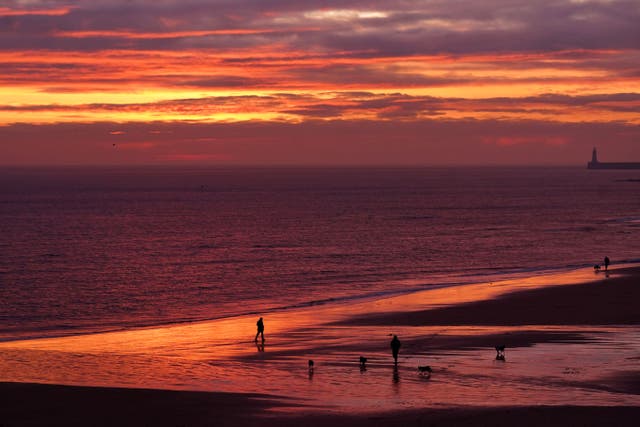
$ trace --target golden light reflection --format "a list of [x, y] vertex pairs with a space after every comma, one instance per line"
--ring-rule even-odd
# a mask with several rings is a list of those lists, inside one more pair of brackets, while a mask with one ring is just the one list
[[[327, 305], [265, 314], [265, 345], [254, 343], [257, 318], [262, 314], [203, 322], [96, 334], [0, 343], [0, 381], [12, 381], [101, 386], [262, 393], [305, 399], [305, 403], [359, 411], [378, 411], [396, 403], [399, 398], [408, 405], [420, 407], [480, 404], [503, 405], [524, 404], [531, 399], [548, 404], [569, 404], [577, 399], [582, 403], [597, 402], [612, 405], [637, 405], [639, 396], [608, 392], [599, 387], [583, 387], [578, 395], [574, 386], [546, 379], [562, 376], [564, 367], [584, 363], [597, 368], [586, 370], [579, 380], [597, 384], [603, 374], [617, 374], [633, 367], [633, 346], [620, 346], [619, 342], [631, 343], [640, 342], [640, 334], [633, 328], [571, 326], [570, 332], [563, 326], [536, 325], [534, 329], [526, 326], [489, 327], [481, 326], [400, 326], [396, 325], [354, 326], [344, 322], [356, 315], [422, 310], [490, 298], [516, 291], [593, 280], [595, 276], [590, 268], [567, 273], [427, 290], [417, 293], [367, 301]], [[494, 340], [507, 336], [520, 337], [525, 340], [541, 340], [542, 344], [508, 347], [507, 364], [495, 362]], [[425, 384], [415, 367], [426, 363], [433, 367], [433, 397], [424, 401]], [[390, 333], [398, 334], [402, 341], [399, 370], [393, 370], [389, 347]], [[359, 355], [368, 356], [368, 370], [358, 370]], [[315, 359], [315, 374], [308, 375], [307, 359]], [[502, 387], [505, 381], [522, 387]], [[617, 351], [598, 351], [613, 346]], [[580, 342], [580, 334], [590, 338]], [[556, 335], [562, 344], [553, 343]], [[431, 347], [438, 339], [438, 349]]]
[[[254, 353], [255, 349], [247, 345], [254, 338], [256, 316], [252, 316], [168, 326], [95, 334], [6, 342], [0, 343], [0, 348], [15, 348], [54, 351], [66, 351], [80, 353], [96, 353], [109, 352], [143, 354], [158, 354], [167, 352], [189, 358], [231, 358]], [[352, 317], [377, 313], [407, 312], [438, 308], [449, 305], [492, 299], [509, 293], [551, 286], [568, 285], [598, 280], [590, 268], [559, 274], [550, 274], [485, 283], [432, 288], [410, 294], [346, 304], [333, 304], [272, 313], [265, 320], [265, 336], [268, 343], [288, 340], [280, 338], [301, 330], [318, 327], [326, 327], [329, 334], [334, 333], [343, 336], [342, 327], [333, 328], [327, 324], [346, 321]], [[289, 349], [299, 348], [293, 344]], [[203, 346], [210, 350], [204, 351]]]

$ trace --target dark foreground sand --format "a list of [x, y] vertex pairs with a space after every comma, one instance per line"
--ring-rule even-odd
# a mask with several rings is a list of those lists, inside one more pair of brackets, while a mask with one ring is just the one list
[[[295, 403], [264, 395], [79, 387], [51, 385], [0, 383], [0, 426], [49, 425], [82, 426], [117, 426], [130, 425], [169, 426], [333, 426], [531, 426], [636, 426], [640, 419], [640, 407], [552, 406], [428, 409], [367, 414], [308, 415], [303, 408], [295, 409]], [[348, 323], [359, 325], [559, 325], [568, 327], [552, 334], [547, 332], [512, 334], [512, 345], [526, 345], [541, 341], [575, 339], [571, 325], [635, 325], [640, 323], [640, 269], [623, 269], [595, 283], [542, 288], [506, 295], [497, 299], [419, 312], [385, 314], [357, 318]], [[626, 372], [601, 385], [614, 392], [640, 394], [640, 369], [636, 372]], [[483, 342], [471, 342], [467, 337], [464, 345], [489, 345], [496, 337], [486, 336], [477, 338]], [[429, 341], [430, 348], [462, 345], [449, 338], [438, 345], [434, 340]], [[277, 410], [287, 405], [287, 411]]]
[[0, 426], [182, 426], [300, 426], [311, 427], [324, 426], [470, 426], [636, 426], [640, 415], [640, 407], [554, 407], [548, 406], [474, 409], [430, 409], [370, 415], [278, 415], [264, 410], [268, 408], [277, 408], [278, 404], [262, 396], [225, 393], [177, 392], [170, 391], [99, 388], [27, 384], [0, 383]]

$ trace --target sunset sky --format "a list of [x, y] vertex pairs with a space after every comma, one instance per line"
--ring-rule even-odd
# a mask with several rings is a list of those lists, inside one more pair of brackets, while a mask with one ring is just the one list
[[315, 1], [285, 0], [1, 0], [0, 5], [0, 165], [81, 164], [316, 164], [361, 165], [485, 164], [585, 164], [596, 145], [602, 161], [640, 161], [640, 2], [636, 0], [414, 0], [337, 0]]

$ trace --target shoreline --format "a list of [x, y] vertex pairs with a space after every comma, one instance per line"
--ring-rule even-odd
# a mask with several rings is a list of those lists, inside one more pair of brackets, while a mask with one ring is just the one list
[[[0, 333], [0, 344], [7, 342], [65, 338], [77, 336], [117, 333], [132, 331], [163, 328], [246, 318], [250, 316], [258, 316], [262, 313], [277, 314], [309, 309], [338, 308], [353, 305], [368, 304], [376, 301], [406, 297], [427, 292], [473, 286], [480, 286], [489, 283], [528, 281], [550, 277], [570, 275], [577, 271], [591, 270], [584, 266], [565, 267], [551, 268], [537, 268], [518, 271], [507, 271], [495, 274], [477, 275], [451, 276], [456, 279], [450, 282], [425, 284], [425, 280], [417, 280], [399, 281], [408, 284], [418, 284], [418, 287], [410, 287], [399, 290], [380, 292], [363, 295], [355, 295], [307, 301], [285, 306], [271, 307], [264, 311], [254, 311], [231, 314], [223, 314], [216, 317], [176, 319], [145, 324], [131, 324], [113, 325], [103, 328], [95, 326], [87, 326], [76, 330], [70, 329], [59, 330], [53, 329], [38, 333], [37, 330], [13, 331], [17, 334], [12, 335], [7, 332]], [[632, 268], [640, 265], [637, 260], [627, 260], [620, 263], [618, 269]]]
[[[357, 316], [343, 323], [347, 324], [365, 326], [390, 324], [414, 326], [423, 325], [523, 326], [527, 325], [640, 325], [640, 318], [637, 314], [640, 305], [631, 303], [638, 295], [640, 267], [635, 266], [598, 273], [601, 276], [590, 282], [577, 284], [559, 284], [555, 286], [521, 290], [504, 294], [491, 299], [469, 302], [426, 310]], [[614, 287], [615, 293], [606, 287]], [[546, 304], [546, 310], [538, 309]]]
[[[640, 310], [640, 266], [612, 269], [608, 277], [584, 272], [551, 278], [534, 277], [530, 282], [517, 280], [427, 291], [377, 301], [311, 308], [266, 317], [267, 349], [252, 344], [255, 318], [240, 319], [72, 337], [0, 343], [0, 422], [6, 425], [67, 424], [67, 425], [97, 424], [211, 425], [211, 416], [231, 425], [294, 425], [303, 419], [311, 427], [329, 422], [338, 425], [419, 425], [452, 422], [466, 425], [600, 425], [612, 422], [629, 426], [627, 417], [640, 416], [639, 320], [632, 315]], [[393, 370], [388, 348], [388, 332], [398, 333], [403, 342], [399, 370]], [[414, 371], [416, 365], [427, 362], [434, 367], [433, 378], [426, 383]], [[507, 344], [507, 364], [495, 364], [493, 345]], [[94, 411], [107, 406], [115, 418], [89, 419]], [[369, 370], [357, 372], [357, 354], [369, 356]], [[317, 366], [315, 375], [307, 375], [306, 361], [313, 356]], [[574, 283], [579, 277], [591, 279], [581, 284], [564, 284], [557, 277], [567, 277], [567, 283]]]

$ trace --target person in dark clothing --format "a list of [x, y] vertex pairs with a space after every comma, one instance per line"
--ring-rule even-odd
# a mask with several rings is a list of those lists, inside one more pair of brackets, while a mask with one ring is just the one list
[[398, 335], [393, 335], [393, 339], [391, 341], [390, 345], [392, 350], [392, 354], [394, 359], [394, 365], [397, 365], [397, 361], [399, 350], [401, 346], [401, 343], [397, 336]]
[[608, 267], [610, 264], [610, 260], [607, 255], [604, 259], [605, 272], [607, 269], [608, 271]]
[[263, 343], [265, 341], [264, 334], [264, 326], [263, 319], [261, 316], [257, 322], [257, 331], [254, 342], [255, 341], [257, 342], [259, 334], [260, 336], [261, 334], [261, 339]]

